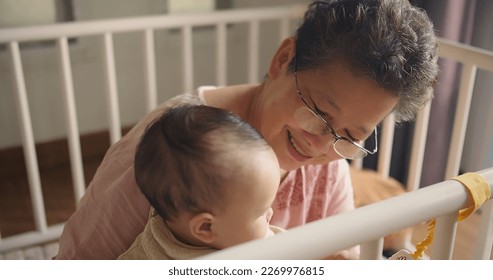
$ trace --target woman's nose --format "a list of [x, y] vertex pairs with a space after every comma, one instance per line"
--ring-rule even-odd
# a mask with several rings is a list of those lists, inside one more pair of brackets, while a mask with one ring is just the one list
[[313, 134], [306, 131], [303, 131], [303, 136], [308, 144], [310, 149], [315, 153], [318, 155], [321, 154], [327, 155], [330, 151], [332, 148], [335, 139], [334, 138], [330, 133], [323, 135]]

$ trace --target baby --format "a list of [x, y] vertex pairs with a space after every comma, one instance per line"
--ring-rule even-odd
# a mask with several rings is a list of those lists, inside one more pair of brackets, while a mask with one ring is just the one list
[[221, 109], [200, 105], [182, 105], [170, 109], [147, 127], [136, 150], [134, 170], [136, 182], [152, 206], [148, 222], [144, 230], [136, 239], [130, 248], [119, 257], [119, 259], [190, 259], [244, 242], [269, 236], [283, 230], [268, 224], [273, 214], [271, 205], [275, 197], [280, 181], [280, 169], [276, 155], [260, 134], [251, 126], [234, 115]]

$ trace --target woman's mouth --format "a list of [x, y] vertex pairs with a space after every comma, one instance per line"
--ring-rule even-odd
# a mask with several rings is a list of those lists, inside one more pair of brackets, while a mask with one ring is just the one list
[[288, 150], [292, 157], [296, 160], [302, 162], [311, 159], [312, 157], [303, 152], [300, 146], [298, 145], [297, 144], [289, 131], [288, 132], [288, 138], [291, 145], [288, 145]]

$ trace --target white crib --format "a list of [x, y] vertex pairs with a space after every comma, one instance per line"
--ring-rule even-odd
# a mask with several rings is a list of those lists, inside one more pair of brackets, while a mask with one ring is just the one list
[[[215, 80], [212, 84], [223, 85], [228, 83], [227, 54], [228, 26], [241, 23], [248, 25], [248, 60], [245, 82], [256, 82], [260, 80], [259, 64], [260, 58], [259, 35], [263, 21], [278, 22], [279, 40], [289, 35], [294, 25], [303, 15], [305, 6], [289, 6], [257, 9], [244, 9], [192, 15], [171, 15], [58, 24], [45, 26], [0, 29], [0, 44], [6, 44], [14, 79], [15, 97], [30, 190], [36, 226], [36, 230], [0, 239], [0, 254], [35, 245], [57, 240], [64, 224], [47, 225], [31, 117], [19, 43], [47, 40], [55, 40], [58, 55], [65, 110], [75, 202], [82, 197], [86, 184], [84, 180], [73, 79], [73, 72], [69, 51], [70, 46], [69, 39], [93, 36], [101, 39], [106, 90], [107, 110], [111, 143], [118, 141], [121, 136], [121, 124], [113, 39], [115, 34], [134, 32], [141, 33], [144, 53], [145, 85], [146, 111], [153, 109], [158, 102], [156, 66], [155, 31], [168, 29], [181, 34], [182, 60], [182, 92], [190, 91], [194, 86], [193, 28], [208, 27], [215, 29], [216, 41], [216, 55]], [[417, 116], [407, 186], [409, 193], [295, 229], [269, 239], [250, 242], [207, 257], [251, 259], [258, 258], [283, 259], [316, 259], [357, 244], [362, 244], [362, 259], [377, 259], [381, 256], [383, 236], [400, 229], [437, 217], [436, 239], [433, 245], [431, 259], [450, 259], [455, 237], [457, 210], [463, 207], [467, 199], [467, 193], [461, 185], [454, 181], [445, 181], [429, 187], [417, 190], [420, 180], [430, 105]], [[445, 40], [440, 38], [440, 56], [463, 63], [460, 92], [445, 180], [458, 174], [476, 69], [482, 69], [493, 72], [493, 53]], [[493, 240], [492, 205], [490, 200], [482, 209], [479, 235], [476, 241], [475, 259], [490, 259]], [[385, 120], [380, 146], [378, 172], [385, 176], [389, 174], [394, 124], [392, 116]], [[493, 169], [479, 171], [493, 188]], [[301, 244], [292, 240], [304, 240]], [[357, 167], [362, 162], [353, 162]], [[258, 245], [264, 249], [257, 251]]]

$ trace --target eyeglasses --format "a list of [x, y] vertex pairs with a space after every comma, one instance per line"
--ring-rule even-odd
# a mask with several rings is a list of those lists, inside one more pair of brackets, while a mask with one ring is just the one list
[[377, 129], [374, 130], [375, 144], [375, 148], [371, 151], [363, 147], [363, 141], [354, 141], [343, 136], [338, 135], [329, 123], [318, 113], [316, 109], [313, 109], [303, 97], [301, 90], [299, 88], [296, 70], [294, 73], [297, 91], [298, 95], [304, 104], [305, 106], [301, 107], [295, 111], [294, 117], [302, 129], [310, 133], [323, 136], [331, 134], [333, 138], [333, 143], [332, 143], [334, 151], [340, 156], [347, 159], [355, 159], [362, 158], [370, 154], [374, 154], [378, 151], [377, 134]]

